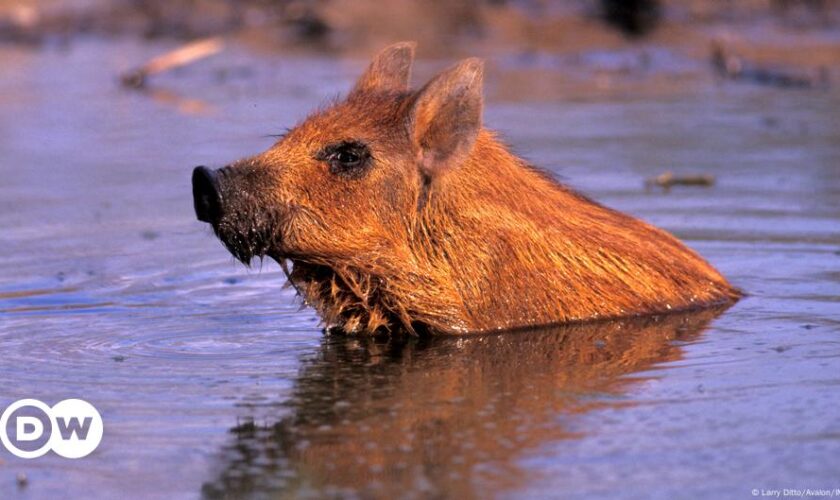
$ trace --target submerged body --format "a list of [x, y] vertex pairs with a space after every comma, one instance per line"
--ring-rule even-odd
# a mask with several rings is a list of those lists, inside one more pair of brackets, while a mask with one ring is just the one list
[[739, 294], [715, 269], [667, 232], [593, 202], [527, 165], [481, 126], [481, 62], [469, 59], [439, 75], [417, 92], [407, 89], [414, 44], [397, 44], [380, 53], [345, 100], [310, 116], [268, 151], [215, 172], [199, 167], [193, 175], [194, 193], [198, 218], [209, 222], [227, 247], [245, 263], [258, 254], [270, 256], [288, 268], [289, 280], [329, 326], [352, 332], [404, 329], [413, 332], [465, 333], [656, 313], [702, 307], [735, 300]]

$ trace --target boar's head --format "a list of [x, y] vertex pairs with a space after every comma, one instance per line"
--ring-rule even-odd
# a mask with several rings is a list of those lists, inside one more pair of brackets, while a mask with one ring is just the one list
[[[418, 213], [427, 202], [433, 177], [460, 164], [470, 154], [481, 127], [483, 63], [477, 59], [467, 59], [438, 75], [419, 91], [408, 91], [415, 44], [407, 42], [390, 46], [377, 55], [345, 99], [310, 115], [265, 152], [216, 170], [198, 166], [193, 173], [193, 193], [197, 218], [211, 224], [216, 234], [235, 257], [248, 265], [252, 258], [268, 256], [283, 264], [292, 283], [310, 304], [316, 307], [330, 326], [340, 326], [349, 331], [401, 325], [411, 330], [420, 324], [402, 298], [390, 300], [382, 287], [402, 287], [408, 296], [440, 292], [428, 278], [428, 269], [420, 269], [426, 249], [412, 245], [423, 230], [418, 223]], [[427, 313], [432, 316], [447, 314], [447, 306], [439, 299], [439, 304]]]

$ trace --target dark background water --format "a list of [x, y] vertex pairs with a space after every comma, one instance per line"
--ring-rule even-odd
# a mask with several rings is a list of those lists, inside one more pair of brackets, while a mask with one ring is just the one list
[[[589, 53], [580, 61], [491, 58], [486, 119], [518, 152], [599, 201], [669, 229], [709, 260], [749, 295], [728, 311], [510, 335], [429, 341], [391, 342], [324, 337], [312, 310], [302, 309], [273, 262], [247, 269], [237, 263], [193, 216], [188, 177], [194, 164], [220, 165], [271, 146], [273, 137], [329, 97], [347, 89], [366, 62], [357, 58], [258, 55], [235, 43], [220, 57], [161, 77], [148, 93], [121, 90], [115, 75], [172, 45], [82, 39], [65, 48], [0, 48], [0, 405], [29, 396], [50, 403], [75, 396], [94, 403], [105, 420], [105, 440], [91, 456], [73, 461], [50, 455], [29, 462], [0, 454], [0, 494], [25, 498], [68, 496], [181, 498], [243, 495], [533, 497], [588, 495], [619, 497], [746, 497], [756, 488], [840, 488], [840, 145], [840, 95], [835, 90], [791, 89], [716, 82], [699, 65], [656, 50], [648, 86], [632, 75], [604, 81], [596, 93], [577, 84], [592, 81], [584, 68], [620, 66], [636, 52]], [[717, 184], [708, 188], [644, 189], [644, 179], [665, 172], [714, 174]], [[659, 78], [657, 67], [684, 67], [689, 77]], [[446, 61], [420, 61], [417, 82]], [[26, 474], [26, 486], [16, 485], [17, 474]]]

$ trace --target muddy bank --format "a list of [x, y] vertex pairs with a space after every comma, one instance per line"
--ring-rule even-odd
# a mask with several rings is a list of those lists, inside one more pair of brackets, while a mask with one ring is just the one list
[[[654, 0], [615, 2], [608, 0], [581, 0], [559, 3], [518, 0], [480, 0], [446, 1], [396, 0], [388, 2], [337, 0], [249, 0], [245, 1], [215, 0], [117, 0], [31, 0], [0, 2], [0, 40], [32, 44], [66, 43], [79, 34], [115, 35], [186, 40], [213, 35], [244, 36], [272, 48], [364, 52], [401, 38], [419, 40], [425, 54], [451, 53], [460, 47], [472, 53], [483, 47], [516, 46], [531, 50], [572, 51], [585, 47], [614, 48], [649, 38], [677, 46], [693, 46], [713, 35], [747, 40], [765, 47], [785, 45], [810, 32], [814, 48], [837, 43], [836, 30], [840, 21], [840, 2], [829, 0], [752, 0], [744, 2], [717, 2], [705, 0]], [[821, 59], [813, 54], [801, 54], [812, 62]]]
[[[363, 59], [386, 43], [405, 39], [418, 41], [420, 59], [483, 56], [500, 77], [491, 80], [489, 91], [507, 99], [550, 99], [560, 96], [570, 99], [646, 94], [665, 98], [721, 82], [789, 88], [825, 89], [840, 80], [840, 3], [831, 1], [755, 1], [733, 3], [681, 0], [660, 2], [640, 1], [639, 5], [658, 4], [656, 20], [643, 33], [631, 34], [609, 21], [605, 7], [611, 3], [593, 0], [562, 3], [476, 0], [461, 2], [398, 0], [386, 4], [337, 0], [228, 2], [217, 0], [164, 2], [156, 0], [107, 2], [85, 1], [0, 2], [0, 41], [26, 47], [62, 50], [84, 38], [156, 40], [162, 47], [184, 44], [213, 37], [235, 53], [241, 49], [269, 56], [326, 56], [352, 60]], [[197, 113], [209, 109], [190, 91], [183, 94], [166, 85], [153, 91], [155, 98]], [[257, 71], [244, 61], [215, 70], [220, 81]], [[135, 58], [121, 68], [126, 81], [147, 83], [128, 73], [145, 61]], [[418, 77], [428, 75], [419, 67]]]

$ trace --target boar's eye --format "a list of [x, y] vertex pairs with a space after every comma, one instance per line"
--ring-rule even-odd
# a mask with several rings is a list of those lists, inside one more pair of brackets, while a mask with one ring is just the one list
[[355, 141], [344, 141], [339, 143], [329, 145], [322, 150], [316, 155], [316, 160], [325, 161], [329, 164], [330, 172], [334, 174], [350, 178], [358, 178], [364, 173], [370, 163], [371, 155], [367, 146], [361, 142]]

